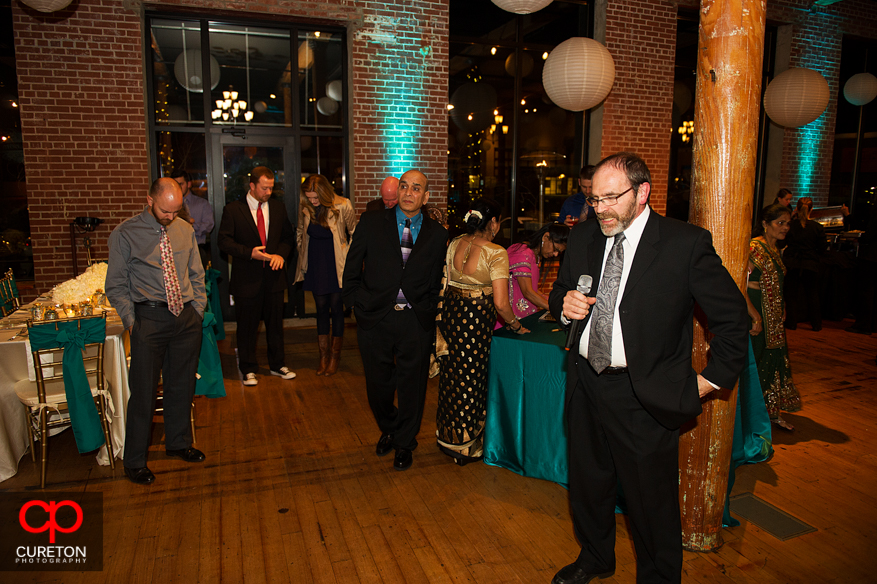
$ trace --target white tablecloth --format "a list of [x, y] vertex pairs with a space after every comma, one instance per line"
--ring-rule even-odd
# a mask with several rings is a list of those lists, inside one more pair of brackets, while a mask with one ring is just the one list
[[[10, 339], [20, 328], [0, 328], [0, 483], [17, 473], [19, 460], [27, 453], [29, 442], [24, 408], [14, 391], [15, 382], [28, 378], [28, 362], [32, 360], [24, 337]], [[130, 394], [127, 370], [128, 335], [117, 318], [107, 318], [107, 336], [104, 355], [104, 372], [115, 410], [111, 419], [111, 435], [115, 457], [120, 460], [123, 454], [125, 431], [127, 401]], [[28, 315], [27, 310], [21, 309], [6, 319], [0, 320], [0, 325], [21, 324]], [[109, 465], [109, 459], [105, 445], [98, 452], [97, 460], [99, 464]]]

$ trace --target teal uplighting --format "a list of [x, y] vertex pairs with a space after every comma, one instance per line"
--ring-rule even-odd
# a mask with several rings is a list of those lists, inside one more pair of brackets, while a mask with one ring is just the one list
[[816, 171], [816, 164], [820, 157], [820, 150], [825, 139], [827, 130], [825, 123], [826, 117], [824, 113], [820, 118], [798, 129], [798, 154], [799, 158], [796, 196], [808, 196]]
[[419, 151], [419, 144], [424, 124], [423, 118], [426, 114], [428, 95], [424, 95], [426, 69], [424, 59], [414, 58], [405, 59], [396, 57], [385, 58], [382, 68], [386, 75], [376, 83], [379, 96], [376, 106], [377, 113], [380, 118], [378, 122], [385, 151], [384, 162], [389, 173], [397, 177], [406, 171], [421, 166], [419, 159], [424, 153]]

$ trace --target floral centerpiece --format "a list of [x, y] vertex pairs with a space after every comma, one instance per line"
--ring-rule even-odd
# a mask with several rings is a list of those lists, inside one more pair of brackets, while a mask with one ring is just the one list
[[73, 305], [83, 302], [90, 301], [93, 295], [98, 292], [102, 293], [105, 289], [105, 283], [107, 271], [107, 263], [99, 262], [88, 267], [84, 273], [55, 287], [53, 291], [53, 300], [56, 305]]

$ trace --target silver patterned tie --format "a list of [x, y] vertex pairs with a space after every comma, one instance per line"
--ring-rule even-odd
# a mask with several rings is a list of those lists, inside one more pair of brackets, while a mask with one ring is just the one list
[[612, 352], [612, 335], [615, 307], [623, 270], [624, 258], [622, 242], [626, 239], [623, 233], [619, 233], [615, 237], [603, 272], [592, 315], [588, 347], [588, 359], [595, 371], [599, 374], [610, 365]]

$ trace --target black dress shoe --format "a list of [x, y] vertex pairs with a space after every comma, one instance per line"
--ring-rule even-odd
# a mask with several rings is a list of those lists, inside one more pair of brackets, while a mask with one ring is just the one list
[[411, 450], [405, 449], [398, 449], [394, 459], [394, 467], [396, 470], [403, 471], [411, 467], [413, 460], [413, 454]]
[[202, 462], [206, 459], [204, 453], [194, 448], [190, 447], [186, 449], [174, 450], [166, 450], [166, 455], [174, 457], [178, 457], [187, 462], [193, 463], [196, 462]]
[[133, 483], [141, 485], [148, 485], [153, 483], [155, 479], [154, 475], [147, 467], [135, 468], [131, 468], [125, 467], [124, 470], [127, 477]]
[[614, 570], [601, 572], [587, 572], [573, 563], [559, 570], [552, 580], [552, 584], [586, 584], [595, 578], [602, 578], [610, 576], [614, 573]]
[[392, 442], [392, 434], [382, 434], [376, 446], [376, 454], [379, 456], [383, 456], [389, 453], [393, 449]]

